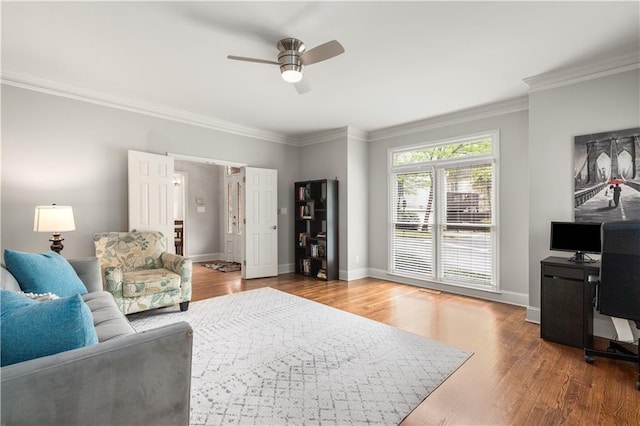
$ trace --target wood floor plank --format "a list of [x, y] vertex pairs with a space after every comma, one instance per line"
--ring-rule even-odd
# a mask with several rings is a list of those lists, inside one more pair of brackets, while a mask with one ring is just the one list
[[390, 325], [406, 331], [474, 352], [473, 356], [402, 421], [404, 426], [431, 424], [465, 424], [544, 425], [557, 424], [640, 425], [640, 393], [635, 387], [638, 367], [632, 363], [600, 358], [592, 365], [585, 363], [582, 350], [539, 339], [539, 325], [525, 322], [525, 308], [440, 292], [426, 291], [420, 288], [371, 278], [346, 282], [340, 281], [325, 282], [292, 274], [285, 274], [267, 279], [242, 280], [239, 272], [221, 273], [194, 263], [193, 284], [193, 301], [264, 287], [270, 287]]

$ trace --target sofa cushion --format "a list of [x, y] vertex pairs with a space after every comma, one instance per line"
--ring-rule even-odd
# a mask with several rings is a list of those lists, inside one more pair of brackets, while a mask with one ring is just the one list
[[155, 294], [173, 290], [180, 290], [181, 279], [180, 275], [163, 268], [158, 269], [138, 270], [123, 273], [123, 293], [124, 297], [132, 297]]
[[3, 366], [50, 355], [98, 343], [98, 339], [93, 323], [93, 319], [89, 308], [78, 294], [68, 297], [41, 302], [29, 299], [11, 291], [0, 289], [0, 364]]
[[135, 331], [126, 318], [118, 308], [111, 293], [105, 291], [88, 293], [82, 297], [85, 302], [91, 311], [93, 318], [93, 322], [99, 342], [104, 342], [111, 339], [121, 337], [135, 333]]
[[87, 294], [87, 289], [73, 268], [65, 258], [54, 252], [49, 252], [40, 254], [20, 252], [6, 249], [4, 253], [4, 259], [7, 268], [16, 279], [24, 292], [37, 293], [46, 293], [50, 292], [62, 297], [71, 296], [77, 294]]

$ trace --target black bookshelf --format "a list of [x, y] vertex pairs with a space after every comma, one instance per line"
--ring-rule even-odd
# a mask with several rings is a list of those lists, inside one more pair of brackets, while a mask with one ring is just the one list
[[295, 212], [295, 273], [323, 280], [338, 280], [339, 263], [338, 258], [338, 180], [324, 179], [294, 183]]

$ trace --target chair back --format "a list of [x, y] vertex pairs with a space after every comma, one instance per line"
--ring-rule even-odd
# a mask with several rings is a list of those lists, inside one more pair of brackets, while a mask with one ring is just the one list
[[599, 292], [599, 311], [603, 314], [615, 317], [628, 319], [640, 322], [640, 221], [633, 221], [610, 222], [602, 224], [602, 249]]
[[94, 236], [94, 242], [96, 254], [100, 261], [101, 267], [113, 266], [121, 269], [125, 272], [133, 270], [150, 269], [157, 269], [163, 267], [161, 256], [166, 250], [166, 240], [161, 232], [153, 231], [138, 231], [134, 232], [112, 232], [96, 233]]

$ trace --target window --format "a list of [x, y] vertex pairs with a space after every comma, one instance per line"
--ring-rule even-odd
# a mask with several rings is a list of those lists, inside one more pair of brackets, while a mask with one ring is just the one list
[[496, 132], [437, 144], [390, 151], [391, 206], [390, 240], [391, 244], [389, 272], [394, 274], [493, 291], [497, 289], [497, 239], [495, 190], [498, 136]]

